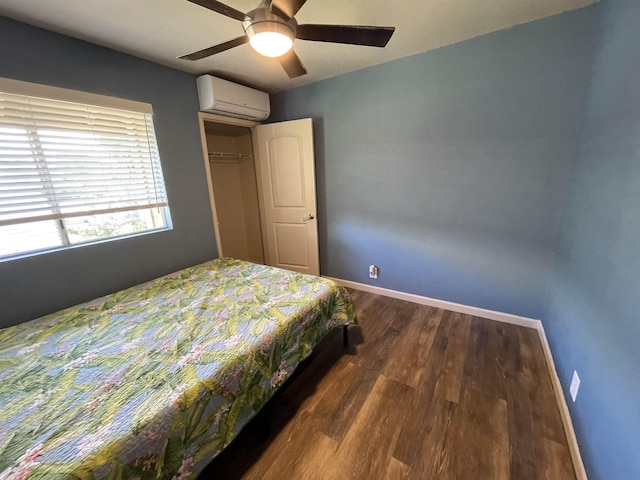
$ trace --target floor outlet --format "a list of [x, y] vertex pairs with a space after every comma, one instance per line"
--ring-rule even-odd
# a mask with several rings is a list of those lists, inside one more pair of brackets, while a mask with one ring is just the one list
[[369, 277], [375, 279], [379, 278], [378, 277], [379, 269], [378, 267], [374, 265], [370, 265], [369, 268]]
[[577, 371], [574, 371], [570, 387], [570, 394], [573, 401], [575, 403], [578, 392], [580, 384], [580, 379], [577, 373]]

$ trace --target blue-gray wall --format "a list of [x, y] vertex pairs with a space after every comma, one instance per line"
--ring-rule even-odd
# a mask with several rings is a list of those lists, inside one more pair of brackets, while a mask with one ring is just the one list
[[0, 262], [0, 327], [26, 320], [130, 286], [189, 265], [195, 264], [217, 256], [203, 161], [197, 115], [199, 109], [194, 76], [107, 49], [0, 17], [0, 77], [22, 80], [147, 102], [153, 105], [155, 126], [173, 222], [173, 230], [151, 234], [15, 260]]
[[[579, 135], [592, 54], [594, 10], [587, 8], [538, 21], [436, 50], [280, 93], [272, 98], [273, 118], [279, 120], [313, 117], [315, 134], [322, 274], [504, 312], [540, 318], [543, 292], [550, 268]], [[378, 264], [381, 273], [377, 282], [368, 279], [368, 264]]]
[[[640, 87], [640, 3], [636, 0], [605, 0], [598, 6], [579, 10], [282, 93], [272, 97], [275, 120], [314, 117], [323, 274], [506, 312], [543, 318], [563, 385], [567, 388], [573, 368], [580, 371], [582, 382], [577, 404], [569, 404], [590, 479], [640, 479], [640, 410], [636, 399], [640, 390], [640, 293]], [[196, 115], [197, 99], [192, 76], [0, 17], [0, 76], [152, 102], [174, 226], [171, 231], [0, 263], [0, 326], [25, 320], [216, 256]], [[377, 283], [365, 276], [370, 262], [382, 267]]]
[[591, 83], [584, 125], [570, 198], [557, 253], [556, 267], [549, 289], [548, 310], [543, 319], [562, 382], [567, 392], [574, 368], [578, 371], [582, 381], [576, 404], [567, 399], [590, 480], [640, 480], [640, 0], [605, 0], [598, 6], [599, 20], [596, 54], [591, 75]]

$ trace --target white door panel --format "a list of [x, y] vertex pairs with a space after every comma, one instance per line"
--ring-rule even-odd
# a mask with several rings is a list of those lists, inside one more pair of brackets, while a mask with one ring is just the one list
[[309, 259], [309, 255], [307, 237], [307, 226], [303, 224], [289, 223], [274, 223], [274, 234], [276, 241], [276, 264], [294, 269], [297, 268], [307, 268]]
[[315, 178], [312, 125], [311, 119], [255, 126], [258, 155], [257, 163], [265, 226], [264, 233], [265, 251], [268, 264], [305, 273], [319, 275], [319, 260], [317, 230]]
[[271, 202], [273, 208], [304, 208], [305, 204], [304, 171], [304, 153], [302, 149], [302, 138], [290, 135], [280, 135], [268, 141], [269, 174], [271, 185]]

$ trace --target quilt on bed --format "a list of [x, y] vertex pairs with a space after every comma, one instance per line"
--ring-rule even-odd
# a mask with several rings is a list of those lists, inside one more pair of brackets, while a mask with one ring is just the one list
[[344, 289], [327, 280], [231, 259], [217, 259], [21, 325], [0, 330], [0, 479], [95, 479], [193, 478], [229, 442], [272, 395], [331, 328], [355, 322], [354, 308]]

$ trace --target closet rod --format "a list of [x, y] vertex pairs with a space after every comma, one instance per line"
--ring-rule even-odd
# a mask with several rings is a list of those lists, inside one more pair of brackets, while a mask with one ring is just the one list
[[252, 155], [248, 154], [229, 152], [208, 152], [209, 161], [214, 162], [239, 162], [252, 159], [253, 157]]

